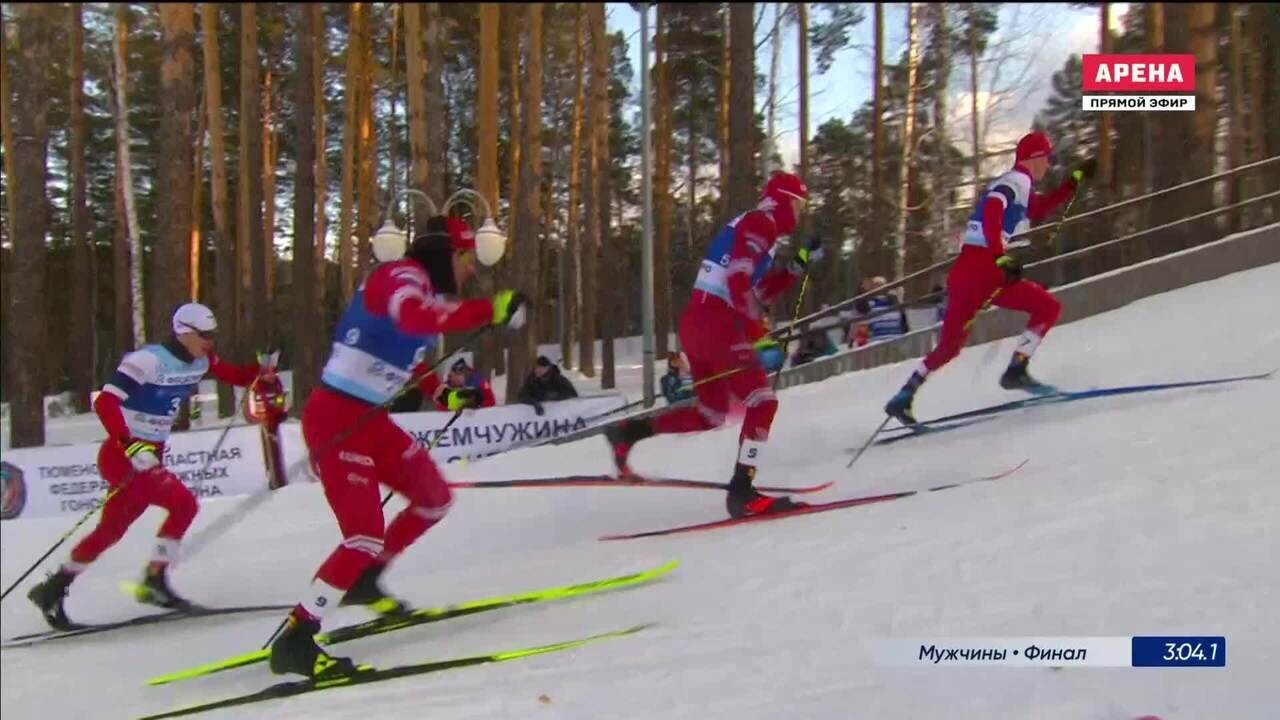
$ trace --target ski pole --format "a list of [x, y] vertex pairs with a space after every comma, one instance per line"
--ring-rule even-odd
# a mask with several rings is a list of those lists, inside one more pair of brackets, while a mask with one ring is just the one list
[[[184, 560], [189, 560], [208, 544], [219, 537], [264, 502], [272, 491], [268, 488], [247, 496], [237, 507], [221, 516], [185, 543]], [[371, 407], [351, 425], [336, 435], [319, 450], [310, 455], [314, 457], [335, 449], [337, 445], [374, 417], [378, 411], [384, 410], [442, 364], [448, 355], [435, 363], [426, 371], [412, 377], [397, 393], [380, 405]], [[310, 458], [304, 457], [290, 466], [285, 475], [286, 483], [307, 467]], [[486, 325], [471, 333], [455, 353], [464, 350], [493, 326]]]
[[[461, 416], [465, 408], [459, 408], [442, 428], [438, 432], [436, 436], [427, 446], [427, 452], [430, 453], [443, 435]], [[395, 491], [388, 491], [382, 502], [382, 507], [385, 508]]]
[[[137, 473], [135, 472], [118, 485], [110, 489], [101, 504], [89, 510], [41, 556], [6, 589], [0, 595], [0, 602], [6, 597], [74, 534], [83, 525], [127, 485]], [[230, 422], [222, 431], [207, 459], [201, 475], [216, 456], [229, 431], [235, 424]], [[247, 391], [241, 399], [247, 398]]]
[[[794, 327], [799, 318], [799, 314], [801, 310], [809, 279], [809, 273], [807, 263], [800, 289], [795, 306], [791, 326]], [[785, 367], [787, 356], [788, 347], [792, 338], [789, 334], [784, 339], [782, 347], [782, 363]], [[775, 375], [772, 387], [772, 391], [776, 393], [782, 373], [782, 367], [779, 368]]]

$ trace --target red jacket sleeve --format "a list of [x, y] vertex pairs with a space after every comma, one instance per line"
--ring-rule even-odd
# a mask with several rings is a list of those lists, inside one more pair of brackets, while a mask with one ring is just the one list
[[375, 314], [384, 314], [390, 317], [398, 330], [406, 334], [422, 336], [466, 330], [492, 322], [493, 306], [491, 299], [453, 301], [435, 294], [431, 289], [425, 272], [420, 269], [398, 264], [374, 275], [364, 296], [366, 309]]
[[780, 267], [774, 264], [757, 285], [756, 290], [757, 297], [764, 303], [768, 303], [791, 288], [799, 276], [791, 270], [790, 263]]
[[1005, 206], [1000, 197], [993, 194], [988, 196], [983, 206], [982, 222], [983, 234], [987, 242], [987, 246], [996, 257], [1004, 254], [1003, 237], [1003, 217]]
[[745, 317], [753, 321], [759, 317], [758, 301], [751, 283], [756, 268], [776, 241], [777, 233], [771, 219], [763, 213], [752, 211], [743, 216], [735, 227], [734, 241], [727, 272], [727, 282], [733, 307]]
[[1049, 193], [1043, 194], [1031, 193], [1028, 205], [1028, 218], [1034, 222], [1038, 222], [1044, 218], [1060, 205], [1069, 199], [1076, 189], [1076, 181], [1070, 177]]
[[110, 438], [114, 439], [122, 444], [126, 443], [131, 436], [122, 412], [121, 399], [111, 392], [103, 391], [98, 394], [93, 404], [94, 410], [100, 419]]
[[224, 362], [215, 354], [210, 354], [209, 373], [217, 380], [234, 386], [247, 387], [251, 385], [260, 373], [260, 368], [257, 362], [244, 365], [235, 365]]
[[[436, 390], [440, 387], [441, 382], [438, 376], [435, 372], [428, 372], [418, 384], [418, 388], [426, 398], [434, 399]], [[413, 375], [419, 375], [428, 369], [425, 363], [417, 366], [413, 369]]]
[[490, 383], [486, 380], [481, 386], [481, 390], [483, 395], [483, 401], [480, 407], [492, 407], [496, 405], [496, 399]]

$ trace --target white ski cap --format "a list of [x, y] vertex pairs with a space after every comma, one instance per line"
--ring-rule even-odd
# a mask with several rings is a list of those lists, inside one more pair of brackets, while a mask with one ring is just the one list
[[211, 332], [217, 329], [217, 323], [213, 313], [208, 307], [198, 303], [188, 303], [181, 306], [174, 314], [172, 320], [173, 332], [178, 335], [193, 332]]

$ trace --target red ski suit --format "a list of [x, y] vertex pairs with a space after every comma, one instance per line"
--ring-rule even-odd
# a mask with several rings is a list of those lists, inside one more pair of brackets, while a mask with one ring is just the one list
[[[472, 328], [492, 321], [493, 305], [490, 299], [450, 302], [435, 294], [425, 270], [413, 259], [384, 263], [373, 270], [339, 324], [333, 351], [319, 386], [311, 393], [302, 416], [302, 433], [344, 539], [322, 565], [315, 577], [332, 588], [345, 592], [373, 561], [388, 562], [445, 516], [453, 498], [447, 483], [430, 458], [426, 448], [392, 421], [387, 409], [375, 403], [385, 402], [421, 364], [418, 358], [400, 364], [388, 359], [407, 344], [428, 346], [433, 335]], [[357, 397], [343, 390], [348, 379], [369, 378], [390, 371], [397, 373], [381, 390], [383, 397]], [[381, 501], [380, 485], [385, 485], [407, 498], [409, 505], [386, 526]], [[381, 339], [352, 356], [341, 339], [355, 332], [370, 336], [381, 332]], [[303, 604], [304, 609], [317, 618], [324, 605]]]
[[798, 275], [789, 267], [769, 267], [777, 239], [795, 229], [796, 221], [788, 197], [765, 197], [758, 207], [740, 216], [713, 242], [711, 256], [725, 249], [717, 247], [723, 238], [727, 245], [728, 263], [716, 262], [724, 258], [708, 257], [680, 321], [678, 332], [694, 383], [695, 406], [679, 408], [653, 419], [654, 434], [682, 433], [711, 429], [723, 425], [735, 396], [746, 408], [739, 440], [767, 441], [778, 403], [752, 344], [766, 333], [761, 320], [761, 308], [793, 285]]
[[1071, 177], [1056, 189], [1044, 195], [1030, 191], [1031, 183], [1030, 173], [1020, 163], [996, 180], [987, 191], [970, 221], [970, 227], [959, 257], [947, 275], [947, 305], [938, 344], [923, 360], [924, 370], [932, 372], [942, 367], [959, 353], [968, 336], [970, 322], [990, 299], [995, 306], [1029, 313], [1027, 328], [1017, 350], [1030, 356], [1059, 318], [1061, 310], [1060, 302], [1040, 285], [1025, 279], [1008, 283], [1004, 271], [994, 264], [1005, 251], [1004, 238], [1021, 219], [1023, 212], [1032, 222], [1041, 220], [1072, 195], [1077, 185]]
[[[137, 473], [124, 450], [134, 442], [122, 410], [122, 398], [110, 391], [98, 393], [93, 406], [109, 436], [101, 445], [97, 459], [98, 473], [114, 491], [104, 506], [97, 526], [74, 547], [70, 554], [70, 562], [82, 569], [119, 541], [131, 525], [152, 505], [164, 508], [169, 514], [157, 532], [158, 539], [176, 542], [184, 536], [198, 511], [197, 499], [180, 479], [164, 467], [165, 443], [155, 443], [161, 464], [147, 472]], [[210, 354], [208, 374], [222, 382], [242, 387], [248, 387], [260, 373], [257, 363], [241, 366], [224, 363], [216, 355]], [[155, 557], [156, 562], [166, 562], [173, 558]]]

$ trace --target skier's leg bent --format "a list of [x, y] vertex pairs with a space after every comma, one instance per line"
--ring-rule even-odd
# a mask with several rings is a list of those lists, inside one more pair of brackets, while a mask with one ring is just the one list
[[430, 457], [426, 447], [404, 434], [409, 445], [396, 456], [397, 466], [392, 474], [386, 478], [386, 484], [408, 499], [409, 505], [397, 515], [387, 528], [386, 540], [381, 562], [388, 563], [438, 522], [445, 517], [452, 503], [452, 494], [447, 482]]
[[1000, 385], [1008, 389], [1031, 388], [1041, 385], [1027, 373], [1027, 365], [1049, 331], [1057, 322], [1061, 314], [1061, 302], [1041, 286], [1028, 280], [1021, 280], [1005, 288], [997, 297], [994, 304], [1003, 308], [1030, 313], [1027, 326], [1019, 340]]

